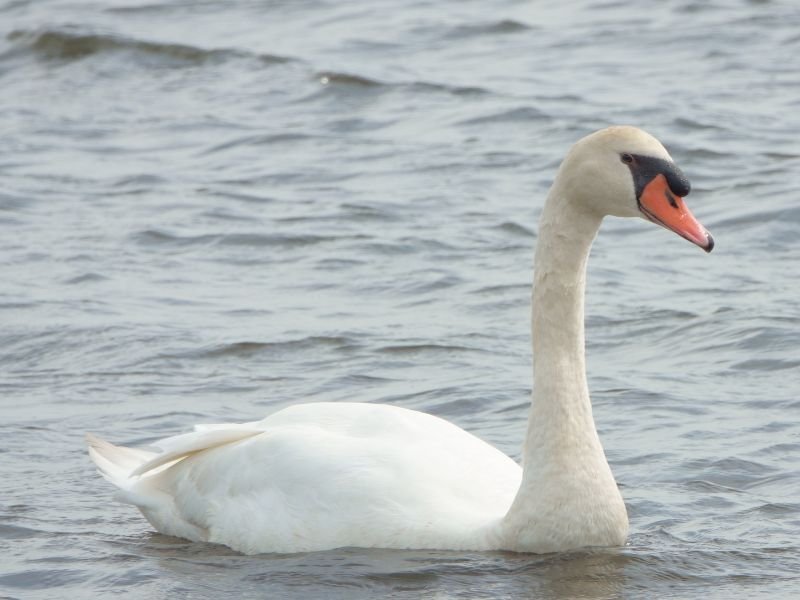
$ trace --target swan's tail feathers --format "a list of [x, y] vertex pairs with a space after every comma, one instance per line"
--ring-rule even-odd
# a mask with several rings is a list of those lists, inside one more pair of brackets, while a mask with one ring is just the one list
[[134, 504], [144, 511], [157, 512], [165, 510], [170, 505], [165, 496], [159, 489], [158, 481], [150, 476], [168, 469], [182, 459], [199, 452], [248, 438], [263, 433], [263, 429], [258, 429], [233, 425], [233, 428], [195, 432], [164, 439], [157, 442], [160, 452], [155, 452], [114, 445], [91, 434], [85, 434], [89, 449], [89, 454], [102, 476], [118, 488], [116, 498], [122, 502]]
[[105, 479], [118, 487], [123, 488], [130, 477], [131, 472], [157, 455], [152, 452], [120, 446], [116, 446], [87, 432], [86, 438], [89, 448], [89, 455]]
[[229, 428], [206, 429], [172, 437], [159, 441], [158, 446], [163, 451], [152, 456], [147, 460], [137, 465], [129, 475], [133, 476], [140, 476], [152, 472], [160, 467], [173, 463], [193, 454], [235, 442], [264, 433], [263, 429], [239, 425], [235, 425]]
[[227, 428], [221, 425], [210, 429], [205, 429], [164, 439], [158, 442], [159, 452], [155, 452], [114, 445], [90, 433], [86, 434], [90, 457], [106, 479], [118, 487], [127, 488], [127, 483], [147, 473], [152, 473], [160, 467], [165, 467], [195, 453], [231, 443], [264, 433], [263, 429], [238, 425]]

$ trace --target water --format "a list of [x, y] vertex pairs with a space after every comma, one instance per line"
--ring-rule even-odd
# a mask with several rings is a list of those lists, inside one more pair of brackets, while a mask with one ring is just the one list
[[[3, 485], [0, 494], [0, 596], [14, 598], [129, 597], [480, 598], [792, 598], [800, 586], [800, 417], [798, 170], [800, 166], [800, 9], [795, 2], [666, 2], [646, 7], [620, 2], [414, 1], [404, 2], [85, 0], [13, 0], [0, 3], [0, 415]], [[191, 543], [155, 534], [134, 509], [112, 502], [112, 488], [96, 474], [83, 448], [85, 430], [131, 446], [185, 431], [191, 423], [250, 420], [300, 400], [369, 400], [420, 409], [448, 418], [518, 457], [530, 384], [529, 281], [536, 222], [548, 185], [565, 150], [583, 134], [611, 123], [634, 123], [660, 136], [694, 184], [688, 203], [718, 241], [711, 256], [646, 222], [607, 221], [592, 253], [587, 304], [588, 369], [598, 427], [630, 511], [632, 535], [626, 548], [550, 556], [480, 553], [344, 550], [302, 555], [245, 557], [218, 546]]]

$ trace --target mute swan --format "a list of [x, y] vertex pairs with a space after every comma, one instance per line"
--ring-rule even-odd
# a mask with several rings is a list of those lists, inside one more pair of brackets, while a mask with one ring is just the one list
[[399, 407], [364, 403], [312, 403], [295, 405], [252, 423], [196, 426], [195, 431], [156, 442], [158, 453], [116, 446], [88, 434], [89, 454], [104, 477], [119, 488], [118, 499], [136, 505], [153, 526], [165, 534], [226, 545], [244, 553], [315, 551], [347, 546], [362, 547], [475, 550], [505, 550], [542, 553], [586, 547], [623, 545], [628, 531], [627, 513], [595, 429], [585, 373], [584, 338], [585, 269], [590, 248], [604, 216], [642, 217], [663, 226], [710, 252], [714, 241], [682, 202], [690, 185], [662, 145], [650, 135], [633, 127], [610, 127], [578, 140], [561, 164], [541, 215], [535, 259], [532, 318], [534, 390], [521, 466], [485, 442], [441, 418]]

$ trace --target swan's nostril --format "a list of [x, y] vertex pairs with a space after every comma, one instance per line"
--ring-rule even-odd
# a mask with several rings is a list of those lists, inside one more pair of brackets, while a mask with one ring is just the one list
[[676, 195], [670, 188], [665, 174], [658, 174], [645, 186], [639, 198], [639, 209], [647, 218], [669, 229], [695, 244], [708, 251], [713, 245], [706, 230], [691, 213], [680, 196]]

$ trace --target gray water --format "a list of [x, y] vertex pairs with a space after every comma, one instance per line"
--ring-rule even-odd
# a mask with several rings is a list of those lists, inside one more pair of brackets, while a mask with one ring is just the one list
[[[15, 0], [0, 2], [0, 596], [14, 598], [110, 597], [497, 598], [790, 598], [800, 596], [800, 282], [800, 6], [796, 2], [690, 1], [663, 2], [467, 0], [351, 1]], [[536, 221], [555, 168], [570, 145], [584, 134], [612, 123], [638, 124], [661, 138], [694, 184], [688, 203], [718, 241], [711, 256], [649, 223], [607, 220], [592, 252], [587, 303], [588, 370], [598, 428], [630, 511], [631, 533], [627, 547], [549, 556], [349, 549], [287, 556], [243, 556], [221, 547], [157, 535], [132, 507], [117, 504], [85, 455], [85, 430], [131, 446], [186, 431], [192, 423], [251, 420], [295, 402], [311, 400], [383, 402], [431, 412], [474, 432], [516, 458], [519, 454], [530, 388], [529, 290]]]

